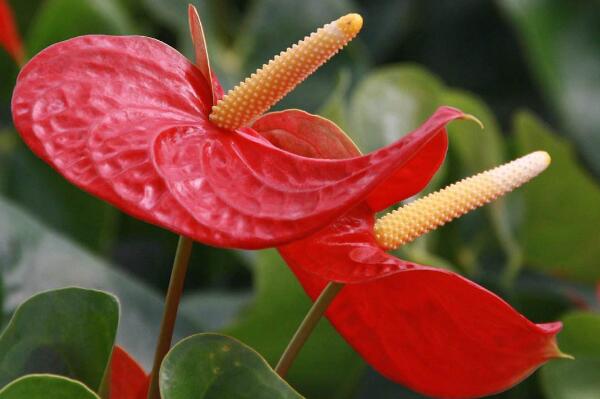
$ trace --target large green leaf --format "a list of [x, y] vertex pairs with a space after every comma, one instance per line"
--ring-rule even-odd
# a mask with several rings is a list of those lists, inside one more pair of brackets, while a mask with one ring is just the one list
[[211, 398], [244, 399], [256, 398], [273, 399], [298, 399], [303, 397], [296, 392], [270, 368], [268, 364], [259, 354], [249, 347], [236, 340], [226, 336], [215, 334], [198, 334], [187, 338], [175, 345], [164, 359], [160, 372], [160, 386], [161, 396], [165, 399], [207, 399]]
[[38, 219], [73, 238], [88, 248], [100, 253], [105, 253], [110, 248], [117, 230], [117, 224], [120, 214], [115, 208], [100, 200], [80, 190], [35, 156], [22, 142], [14, 131], [6, 131], [6, 137], [14, 137], [15, 144], [4, 162], [7, 170], [3, 171], [5, 175], [2, 190], [5, 195], [36, 215]]
[[597, 230], [600, 225], [600, 188], [594, 180], [579, 164], [571, 146], [567, 142], [556, 135], [530, 113], [522, 112], [516, 115], [514, 122], [514, 132], [517, 152], [522, 153], [538, 150], [547, 150], [553, 159], [551, 167], [522, 190], [525, 202], [525, 208], [522, 243], [527, 264], [541, 270], [583, 281], [594, 283], [600, 279], [600, 269], [597, 264], [600, 257], [600, 235]]
[[544, 92], [551, 101], [564, 123], [565, 132], [575, 139], [579, 150], [597, 175], [600, 175], [600, 158], [597, 154], [600, 149], [600, 114], [596, 111], [600, 100], [600, 81], [597, 76], [600, 69], [600, 8], [597, 1], [541, 0], [497, 0], [514, 23], [523, 40], [532, 69], [537, 76]]
[[0, 390], [0, 399], [100, 399], [97, 395], [83, 384], [81, 382], [60, 376], [39, 374], [37, 375], [28, 375], [20, 378], [12, 382]]
[[[255, 267], [255, 284], [256, 298], [251, 308], [246, 311], [243, 318], [236, 324], [226, 329], [225, 333], [233, 336], [255, 349], [272, 364], [276, 363], [310, 306], [310, 301], [293, 275], [278, 255], [273, 251], [262, 251], [257, 254], [258, 258]], [[317, 327], [295, 361], [287, 379], [298, 391], [311, 398], [345, 398], [354, 389], [358, 377], [364, 369], [362, 361], [332, 328], [327, 320], [322, 320]]]
[[442, 82], [436, 77], [421, 67], [414, 65], [394, 65], [375, 70], [359, 83], [352, 95], [349, 112], [349, 133], [363, 152], [369, 152], [391, 143], [417, 127], [428, 117], [433, 113], [439, 104], [439, 96], [443, 88]]
[[[121, 306], [121, 316], [117, 340], [122, 345], [143, 364], [150, 365], [163, 307], [160, 295], [103, 261], [92, 255], [54, 231], [47, 228], [0, 197], [0, 265], [5, 313], [12, 313], [19, 304], [40, 291], [74, 285], [100, 289], [114, 293], [119, 299]], [[176, 339], [188, 335], [196, 328], [184, 315], [180, 315], [176, 332]]]
[[560, 361], [552, 362], [542, 369], [541, 377], [544, 390], [548, 399], [595, 399], [600, 397], [600, 315], [591, 313], [576, 312], [567, 315], [563, 320], [564, 324], [564, 329], [558, 336], [560, 347], [566, 352], [574, 356], [576, 360], [570, 361]]
[[[439, 97], [440, 104], [453, 106], [477, 117], [485, 125], [483, 130], [475, 123], [464, 121], [452, 123], [448, 126], [449, 142], [449, 156], [452, 167], [452, 182], [498, 166], [506, 161], [506, 150], [499, 124], [491, 109], [478, 97], [462, 90], [445, 89]], [[511, 216], [508, 205], [513, 196], [506, 198], [501, 198], [488, 205], [482, 210], [473, 212], [453, 223], [441, 240], [454, 245], [460, 264], [468, 270], [473, 270], [477, 262], [482, 264], [489, 263], [489, 260], [477, 259], [483, 256], [489, 257], [497, 245], [502, 249], [503, 254], [498, 254], [498, 259], [503, 257], [507, 280], [512, 280], [522, 263], [521, 250], [514, 236], [515, 226], [511, 225]], [[494, 237], [498, 244], [490, 243], [490, 237]], [[456, 240], [457, 235], [461, 240]]]
[[21, 376], [33, 373], [53, 373], [75, 378], [95, 390], [99, 389], [111, 355], [117, 329], [119, 316], [119, 306], [116, 298], [104, 292], [77, 288], [66, 288], [45, 292], [35, 295], [20, 305], [0, 337], [0, 387]]
[[25, 38], [27, 51], [32, 55], [53, 43], [84, 34], [132, 34], [136, 33], [133, 25], [129, 20], [118, 1], [112, 0], [46, 0], [39, 10]]

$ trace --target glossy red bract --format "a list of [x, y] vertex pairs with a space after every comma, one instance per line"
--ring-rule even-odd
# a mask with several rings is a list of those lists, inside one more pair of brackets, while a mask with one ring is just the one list
[[[341, 159], [321, 159], [304, 157], [276, 147], [250, 127], [229, 131], [218, 128], [207, 119], [213, 101], [211, 87], [201, 72], [174, 49], [154, 39], [133, 36], [127, 37], [94, 35], [79, 37], [53, 45], [35, 56], [21, 71], [14, 91], [12, 109], [15, 126], [31, 149], [73, 183], [134, 216], [210, 245], [243, 248], [261, 248], [292, 241], [319, 229], [367, 197], [375, 208], [383, 206], [380, 187], [389, 187], [388, 183], [403, 178], [398, 171], [431, 140], [430, 130], [439, 128], [450, 118], [458, 117], [461, 113], [447, 108], [431, 121], [431, 125], [385, 148], [367, 155]], [[322, 119], [306, 115], [304, 123], [322, 123]]]
[[[402, 260], [382, 251], [373, 234], [374, 212], [386, 204], [397, 202], [420, 191], [443, 161], [447, 142], [443, 124], [433, 123], [441, 117], [446, 123], [461, 114], [448, 114], [448, 109], [442, 108], [419, 129], [429, 131], [430, 139], [417, 155], [396, 170], [394, 177], [384, 182], [362, 202], [323, 229], [307, 237], [279, 247], [280, 253], [296, 275], [308, 294], [315, 299], [329, 281], [347, 283], [328, 309], [327, 316], [337, 330], [356, 351], [373, 367], [388, 378], [429, 396], [444, 398], [476, 398], [505, 390], [522, 380], [547, 360], [560, 356], [555, 337], [561, 327], [560, 323], [534, 324], [493, 293], [454, 273]], [[289, 150], [296, 150], [313, 136], [297, 131], [278, 134], [289, 139], [283, 142]], [[310, 156], [343, 156], [339, 146], [333, 148], [334, 154], [329, 154], [326, 146], [316, 144]], [[347, 148], [346, 157], [356, 156], [356, 149]]]

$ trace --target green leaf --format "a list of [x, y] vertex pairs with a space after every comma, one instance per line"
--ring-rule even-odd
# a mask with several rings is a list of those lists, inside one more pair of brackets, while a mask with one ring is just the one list
[[552, 163], [547, 170], [527, 185], [522, 191], [525, 203], [523, 233], [522, 243], [527, 264], [540, 270], [582, 281], [594, 283], [600, 279], [600, 269], [597, 262], [600, 257], [600, 235], [597, 230], [600, 223], [600, 188], [590, 175], [580, 166], [571, 146], [567, 142], [556, 135], [533, 115], [527, 112], [519, 112], [514, 119], [514, 132], [515, 146], [518, 153], [525, 153], [537, 150], [545, 150], [552, 156]]
[[249, 347], [236, 340], [226, 336], [215, 334], [198, 334], [187, 338], [175, 345], [167, 355], [162, 364], [159, 378], [161, 395], [164, 399], [217, 398], [237, 399], [248, 398], [285, 399], [302, 397], [271, 369], [268, 364], [259, 354]]
[[100, 399], [97, 395], [83, 384], [81, 382], [60, 376], [47, 375], [29, 375], [19, 378], [3, 388], [0, 392], [0, 399]]
[[576, 312], [568, 314], [563, 320], [565, 329], [558, 335], [559, 344], [562, 350], [574, 356], [576, 360], [564, 360], [554, 361], [543, 367], [541, 374], [542, 385], [548, 399], [597, 399], [600, 395], [600, 315], [591, 313]]
[[117, 329], [119, 314], [119, 306], [116, 298], [104, 292], [77, 288], [67, 288], [40, 293], [32, 297], [20, 305], [0, 337], [0, 387], [21, 376], [33, 373], [53, 373], [75, 378], [95, 390], [99, 388], [111, 355]]
[[88, 248], [100, 253], [106, 253], [110, 248], [116, 233], [119, 214], [117, 209], [85, 192], [76, 187], [38, 158], [17, 138], [17, 145], [7, 157], [3, 191], [6, 196], [19, 204], [37, 216], [40, 220], [73, 238]]
[[[163, 307], [163, 302], [160, 295], [121, 271], [92, 255], [54, 231], [49, 229], [35, 220], [0, 197], [0, 264], [2, 287], [4, 294], [4, 312], [11, 314], [19, 304], [40, 291], [74, 285], [94, 288], [112, 292], [118, 297], [121, 305], [121, 317], [117, 339], [135, 358], [147, 367], [151, 365], [155, 343]], [[195, 330], [195, 325], [183, 315], [179, 315], [176, 333], [176, 339], [186, 336]]]
[[343, 130], [347, 130], [347, 101], [348, 93], [351, 82], [350, 70], [343, 70], [338, 74], [336, 86], [319, 110], [318, 114], [321, 116], [330, 120], [336, 124]]
[[[271, 365], [276, 363], [310, 306], [310, 301], [293, 275], [275, 251], [270, 250], [258, 252], [254, 273], [256, 297], [252, 306], [244, 313], [244, 317], [238, 323], [224, 330], [227, 335], [231, 335], [252, 347], [268, 360]], [[358, 378], [364, 370], [364, 364], [356, 354], [333, 329], [327, 320], [322, 320], [318, 325], [296, 360], [286, 379], [303, 394], [311, 398], [346, 398], [355, 387]]]
[[[449, 156], [453, 171], [453, 182], [495, 167], [500, 165], [506, 161], [505, 155], [506, 151], [500, 127], [496, 118], [491, 109], [478, 97], [468, 92], [454, 89], [446, 89], [439, 98], [440, 104], [456, 107], [478, 118], [485, 125], [483, 130], [476, 124], [470, 121], [455, 121], [448, 126], [449, 144]], [[522, 259], [521, 249], [514, 235], [515, 226], [511, 225], [512, 217], [509, 211], [509, 204], [512, 197], [498, 199], [480, 211], [476, 211], [454, 222], [455, 226], [459, 226], [461, 241], [457, 246], [459, 252], [471, 251], [471, 256], [475, 258], [490, 254], [493, 250], [488, 243], [480, 243], [491, 235], [496, 238], [504, 254], [505, 260], [506, 278], [510, 280], [515, 276], [521, 265]], [[468, 260], [465, 259], [461, 264], [472, 270], [474, 266], [468, 267]], [[442, 239], [451, 241], [453, 237], [445, 237]], [[447, 231], [451, 234], [455, 233], [452, 228]], [[481, 218], [485, 214], [487, 218]]]
[[600, 8], [595, 1], [574, 2], [567, 0], [498, 0], [521, 36], [533, 71], [536, 75], [546, 96], [550, 99], [564, 123], [564, 131], [575, 139], [579, 150], [597, 176], [600, 175], [600, 159], [597, 155], [600, 150], [600, 137], [597, 133], [600, 128], [600, 115], [597, 111], [597, 107], [600, 102], [600, 84], [598, 80], [598, 72], [600, 68], [600, 31], [598, 23], [600, 16]]
[[32, 26], [25, 37], [26, 47], [30, 54], [35, 54], [51, 44], [77, 36], [87, 34], [132, 34], [137, 32], [118, 1], [112, 0], [48, 0], [42, 5], [33, 21]]
[[361, 150], [366, 153], [382, 147], [396, 140], [417, 127], [434, 112], [439, 103], [439, 96], [443, 88], [442, 82], [436, 77], [421, 67], [414, 65], [396, 65], [378, 69], [372, 72], [358, 84], [352, 96], [349, 112], [349, 133]]

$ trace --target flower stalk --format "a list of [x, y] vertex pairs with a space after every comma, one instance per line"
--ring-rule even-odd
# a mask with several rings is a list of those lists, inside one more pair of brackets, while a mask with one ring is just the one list
[[152, 370], [150, 376], [150, 386], [147, 399], [160, 399], [158, 375], [162, 361], [169, 350], [171, 345], [178, 308], [183, 289], [186, 274], [192, 249], [193, 241], [185, 236], [180, 236], [177, 247], [171, 275], [165, 301], [165, 307], [160, 327], [160, 331], [154, 357]]
[[329, 282], [312, 306], [305, 317], [284, 351], [274, 370], [284, 379], [289, 369], [307, 340], [325, 312], [333, 300], [343, 287], [343, 283]]

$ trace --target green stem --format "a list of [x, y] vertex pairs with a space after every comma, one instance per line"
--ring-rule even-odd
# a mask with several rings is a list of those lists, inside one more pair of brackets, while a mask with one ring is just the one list
[[152, 371], [150, 376], [151, 380], [147, 398], [150, 399], [160, 399], [158, 375], [163, 358], [165, 357], [170, 348], [179, 304], [183, 288], [185, 277], [192, 248], [193, 241], [185, 236], [180, 236], [176, 252], [171, 275], [165, 301], [165, 307], [161, 323], [159, 336], [154, 358]]
[[343, 287], [343, 283], [330, 282], [323, 290], [312, 306], [295, 333], [281, 357], [275, 369], [275, 370], [283, 379], [303, 346], [329, 306], [333, 300]]

